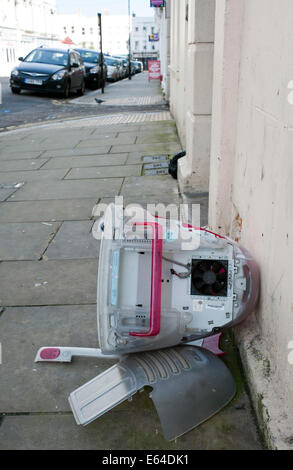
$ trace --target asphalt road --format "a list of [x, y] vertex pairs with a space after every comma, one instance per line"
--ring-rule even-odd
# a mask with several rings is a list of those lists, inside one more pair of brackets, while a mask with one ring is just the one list
[[[69, 103], [76, 95], [74, 92], [69, 99], [60, 98], [56, 96], [25, 91], [22, 91], [20, 95], [16, 95], [12, 94], [9, 85], [9, 78], [0, 78], [2, 93], [2, 101], [0, 105], [0, 132], [32, 123], [37, 123], [56, 120], [110, 114], [117, 112], [131, 112], [132, 107], [119, 107], [109, 106], [101, 108], [97, 107], [82, 105], [84, 106], [77, 106]], [[134, 107], [135, 111], [150, 111], [166, 109], [166, 106], [161, 106]], [[92, 93], [88, 89], [85, 94]]]

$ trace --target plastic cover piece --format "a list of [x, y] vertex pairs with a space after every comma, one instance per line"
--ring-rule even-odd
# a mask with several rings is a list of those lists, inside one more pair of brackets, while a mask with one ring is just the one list
[[124, 401], [131, 398], [136, 392], [150, 385], [153, 389], [150, 395], [159, 415], [164, 435], [167, 440], [173, 440], [197, 426], [218, 412], [230, 402], [235, 395], [236, 389], [232, 375], [223, 362], [209, 351], [190, 346], [179, 347], [152, 352], [140, 353], [127, 356], [116, 365], [98, 376], [72, 393], [69, 399], [77, 424], [86, 425], [98, 418]]

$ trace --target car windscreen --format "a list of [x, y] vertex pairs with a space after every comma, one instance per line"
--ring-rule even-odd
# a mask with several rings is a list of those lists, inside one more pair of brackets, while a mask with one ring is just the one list
[[105, 61], [107, 65], [111, 66], [115, 66], [117, 65], [117, 61], [116, 59], [108, 58], [110, 57], [105, 57]]
[[99, 63], [99, 53], [97, 53], [93, 51], [86, 51], [78, 50], [76, 51], [81, 55], [83, 62], [94, 63]]
[[39, 49], [31, 52], [24, 60], [26, 62], [40, 63], [56, 65], [65, 66], [68, 64], [68, 54], [67, 52], [47, 50], [45, 49]]

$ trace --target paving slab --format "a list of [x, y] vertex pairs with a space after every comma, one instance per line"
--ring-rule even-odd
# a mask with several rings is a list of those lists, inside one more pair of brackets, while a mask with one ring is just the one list
[[160, 133], [162, 134], [158, 134], [152, 135], [153, 134], [138, 136], [136, 142], [136, 144], [158, 143], [174, 142], [178, 142], [178, 136], [174, 134]]
[[[8, 187], [1, 187], [1, 184], [0, 187], [0, 202], [4, 201], [10, 197], [12, 195], [18, 190], [18, 188], [12, 187], [9, 185], [6, 186]], [[5, 186], [7, 185], [2, 185]]]
[[39, 222], [35, 223], [0, 223], [0, 261], [17, 260], [38, 260], [46, 249], [50, 241], [60, 226], [60, 223], [52, 222]]
[[18, 171], [4, 172], [0, 173], [0, 183], [26, 182], [33, 181], [49, 180], [53, 179], [60, 180], [65, 176], [68, 170], [66, 169], [57, 169], [51, 170], [41, 169], [43, 170], [22, 171]]
[[145, 137], [149, 136], [151, 137], [159, 135], [170, 136], [174, 136], [178, 139], [178, 135], [176, 129], [171, 128], [163, 129], [160, 133], [160, 129], [157, 129], [157, 132], [152, 129], [141, 129], [141, 125], [136, 131], [122, 132], [121, 131], [118, 133], [118, 137], [125, 135], [129, 135], [135, 137]]
[[169, 156], [168, 152], [130, 152], [127, 159], [126, 163], [127, 165], [143, 163], [150, 163], [152, 162], [151, 157], [156, 157], [154, 161], [158, 162], [161, 161], [167, 161], [169, 160]]
[[263, 450], [261, 445], [252, 420], [247, 411], [249, 404], [247, 400], [243, 400], [243, 409], [233, 410], [229, 408], [224, 410], [212, 419], [199, 427], [172, 442], [166, 441], [163, 436], [158, 416], [152, 402], [147, 393], [143, 392], [134, 396], [132, 402], [123, 404], [108, 413], [86, 427], [76, 425], [74, 418], [71, 414], [52, 415], [4, 416], [0, 432], [0, 450], [109, 450], [113, 451], [150, 450], [181, 451], [188, 450]]
[[66, 169], [75, 168], [102, 166], [123, 165], [127, 162], [128, 153], [124, 154], [115, 154], [95, 155], [91, 156], [71, 157], [66, 157], [64, 158], [60, 157], [56, 158], [52, 158], [44, 165], [43, 169], [47, 169], [68, 168]]
[[92, 147], [98, 147], [102, 145], [109, 144], [109, 145], [130, 144], [134, 144], [136, 139], [136, 136], [134, 136], [126, 134], [121, 134], [121, 136], [112, 138], [106, 137], [102, 134], [99, 139], [86, 139], [81, 141], [77, 146], [77, 148]]
[[42, 150], [36, 151], [32, 151], [26, 152], [28, 151], [16, 152], [14, 151], [8, 152], [4, 149], [5, 150], [0, 150], [0, 161], [3, 160], [19, 160], [30, 159], [28, 160], [36, 159], [41, 156], [44, 151]]
[[133, 132], [135, 133], [140, 130], [141, 126], [141, 124], [114, 124], [109, 127], [110, 126], [102, 126], [96, 127], [92, 134], [91, 133], [91, 138], [93, 138], [98, 135], [102, 135], [107, 134], [111, 131], [111, 133], [124, 133]]
[[91, 218], [92, 210], [94, 206], [98, 201], [97, 199], [70, 199], [68, 200], [36, 201], [14, 202], [5, 202], [0, 205], [0, 222], [31, 222], [42, 221], [47, 222], [54, 221], [77, 220], [85, 220]]
[[[43, 158], [66, 157], [78, 156], [99, 155], [108, 154], [112, 146], [108, 145], [104, 145], [106, 146], [102, 146], [91, 148], [82, 148], [80, 149], [76, 148], [74, 149], [70, 148], [66, 150], [49, 150], [45, 151], [42, 155]], [[127, 152], [127, 151], [120, 150], [119, 152], [114, 152], [117, 153], [121, 153], [119, 154]]]
[[155, 122], [151, 121], [146, 121], [141, 124], [141, 129], [151, 129], [155, 132], [160, 128], [168, 129], [169, 128], [176, 129], [176, 124], [174, 120], [163, 120]]
[[164, 154], [165, 153], [172, 154], [172, 155], [182, 151], [181, 146], [177, 143], [171, 143], [166, 142], [166, 143], [141, 144], [129, 145], [112, 145], [110, 153], [133, 152], [141, 152], [146, 155], [154, 153]]
[[80, 260], [19, 261], [0, 262], [0, 305], [5, 306], [53, 305], [91, 304], [96, 302], [97, 261], [90, 259]]
[[39, 158], [41, 159], [29, 160], [6, 160], [0, 161], [0, 172], [18, 171], [29, 170], [36, 170], [40, 168], [42, 166], [48, 161], [47, 159], [43, 159]]
[[[97, 126], [79, 126], [75, 124], [73, 130], [72, 126], [73, 122], [70, 122], [70, 126], [64, 126], [62, 122], [59, 125], [49, 126], [38, 128], [37, 132], [40, 139], [42, 138], [43, 143], [52, 142], [52, 138], [55, 141], [59, 140], [62, 141], [67, 140], [72, 138], [74, 139], [78, 136], [80, 139], [88, 137], [93, 134]], [[28, 130], [26, 133], [27, 137], [31, 137], [35, 135], [37, 131], [31, 131], [28, 135]]]
[[1, 393], [0, 398], [0, 413], [35, 412], [51, 412], [70, 411], [68, 396], [73, 390], [94, 377], [111, 365], [115, 361], [78, 358], [74, 358], [72, 364], [46, 364], [34, 363], [35, 356], [39, 348], [43, 346], [63, 346], [98, 347], [98, 341], [96, 321], [96, 306], [71, 305], [69, 306], [7, 308], [1, 316], [0, 321], [1, 328], [2, 358], [0, 382]]
[[[166, 211], [164, 206], [168, 206], [169, 204], [176, 205], [179, 212], [181, 204], [200, 204], [200, 226], [203, 227], [208, 224], [208, 195], [202, 195], [195, 199], [191, 202], [187, 200], [182, 200], [179, 196], [170, 198], [170, 196], [162, 194], [161, 196], [143, 196], [143, 195], [135, 197], [123, 197], [123, 206], [124, 208], [131, 204], [139, 205], [145, 209], [148, 209], [152, 213], [157, 212], [159, 216], [166, 217]], [[102, 204], [109, 204], [115, 202], [115, 198], [102, 198], [100, 202]]]
[[81, 137], [75, 133], [74, 138], [73, 135], [70, 139], [66, 138], [55, 140], [55, 138], [50, 139], [44, 142], [43, 140], [39, 141], [36, 141], [32, 143], [28, 141], [21, 141], [21, 143], [7, 143], [3, 149], [4, 152], [4, 149], [7, 153], [20, 152], [24, 151], [25, 152], [42, 150], [55, 149], [68, 149], [68, 144], [70, 141], [70, 147], [75, 147], [81, 141]]
[[142, 193], [146, 199], [148, 196], [152, 196], [156, 197], [160, 202], [160, 197], [165, 199], [168, 197], [170, 198], [170, 202], [172, 202], [172, 198], [178, 196], [178, 189], [177, 182], [169, 176], [149, 176], [145, 177], [139, 177], [141, 178], [131, 177], [125, 178], [121, 191], [121, 195], [128, 197], [139, 198]]
[[49, 259], [78, 259], [83, 258], [87, 259], [92, 258], [98, 259], [99, 255], [99, 241], [95, 239], [92, 234], [93, 221], [68, 221], [63, 223], [57, 234], [51, 242], [44, 255]]
[[31, 182], [22, 188], [15, 194], [13, 199], [14, 201], [37, 200], [49, 200], [83, 198], [97, 198], [109, 196], [112, 196], [118, 193], [124, 180], [120, 178], [110, 178], [108, 179], [74, 181], [55, 181]]
[[[162, 194], [160, 195], [152, 195], [146, 196], [142, 195], [136, 196], [123, 196], [123, 206], [124, 208], [130, 205], [138, 205], [147, 210], [147, 205], [155, 205], [161, 215], [165, 217], [165, 211], [164, 207], [161, 208], [156, 206], [163, 204], [163, 206], [167, 206], [170, 204], [174, 204], [179, 208], [180, 204], [182, 204], [182, 201], [178, 195], [171, 198], [167, 195]], [[102, 198], [100, 202], [102, 204], [109, 204], [115, 202], [115, 198]]]
[[126, 166], [108, 166], [102, 167], [80, 168], [75, 168], [71, 169], [69, 173], [66, 176], [66, 180], [80, 179], [103, 178], [127, 177], [130, 176], [140, 176], [142, 172], [142, 165], [130, 165]]

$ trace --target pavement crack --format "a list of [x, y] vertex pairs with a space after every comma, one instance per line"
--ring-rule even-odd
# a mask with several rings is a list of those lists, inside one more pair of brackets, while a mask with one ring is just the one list
[[59, 226], [58, 225], [56, 229], [49, 238], [46, 248], [44, 250], [41, 254], [38, 260], [41, 261], [47, 261], [44, 258], [45, 254], [49, 247], [51, 243], [56, 236], [64, 222], [62, 221]]

